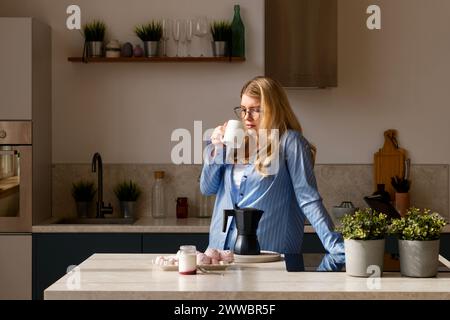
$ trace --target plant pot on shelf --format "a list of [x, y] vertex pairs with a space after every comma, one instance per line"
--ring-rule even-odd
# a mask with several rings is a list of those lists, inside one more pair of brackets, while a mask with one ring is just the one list
[[145, 56], [148, 57], [154, 57], [158, 56], [159, 48], [159, 41], [144, 41], [144, 48]]
[[123, 218], [132, 218], [134, 217], [135, 207], [135, 201], [120, 201], [120, 207]]
[[368, 277], [374, 274], [378, 275], [378, 270], [381, 277], [383, 271], [385, 243], [385, 239], [371, 240], [362, 240], [344, 239], [345, 247], [345, 254], [346, 260], [345, 264], [346, 272], [349, 275], [357, 277]]
[[224, 41], [213, 41], [212, 43], [213, 55], [216, 57], [223, 57], [228, 55], [228, 42]]
[[395, 207], [396, 209], [402, 217], [406, 215], [407, 212], [410, 207], [410, 196], [408, 192], [404, 193], [400, 193], [396, 192], [395, 195]]
[[403, 240], [399, 240], [400, 268], [402, 275], [410, 277], [432, 277], [436, 276], [438, 269], [440, 239], [436, 240], [421, 241]]
[[103, 55], [103, 42], [101, 41], [87, 41], [86, 43], [87, 49], [87, 53], [88, 57], [102, 57]]

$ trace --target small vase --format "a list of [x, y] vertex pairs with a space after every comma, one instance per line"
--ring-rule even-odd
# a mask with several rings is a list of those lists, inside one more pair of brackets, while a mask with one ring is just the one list
[[88, 218], [89, 208], [90, 202], [82, 201], [78, 201], [76, 202], [77, 214], [79, 218]]
[[144, 42], [144, 46], [145, 56], [148, 57], [153, 57], [158, 56], [159, 48], [159, 41], [146, 41]]
[[87, 47], [88, 57], [102, 57], [103, 55], [103, 42], [101, 41], [88, 41], [87, 43]]
[[438, 270], [439, 252], [439, 248], [440, 240], [419, 241], [399, 240], [400, 267], [402, 275], [410, 277], [432, 277], [436, 276]]
[[360, 277], [370, 277], [373, 273], [379, 271], [379, 276], [381, 277], [383, 272], [384, 262], [385, 239], [373, 240], [352, 240], [344, 239], [345, 251], [345, 263], [346, 273], [351, 276]]
[[134, 217], [134, 213], [135, 201], [121, 201], [120, 204], [121, 211], [123, 215], [124, 218], [132, 218]]
[[228, 46], [226, 41], [213, 41], [212, 43], [213, 55], [217, 57], [222, 57], [227, 55], [227, 51]]
[[405, 216], [410, 206], [410, 198], [409, 193], [395, 193], [395, 207], [396, 209], [402, 217]]

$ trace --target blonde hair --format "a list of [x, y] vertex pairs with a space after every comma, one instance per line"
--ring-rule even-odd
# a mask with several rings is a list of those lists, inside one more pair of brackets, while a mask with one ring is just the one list
[[[287, 95], [283, 88], [276, 80], [266, 77], [258, 76], [246, 83], [241, 90], [241, 96], [246, 95], [260, 101], [262, 111], [260, 121], [259, 129], [265, 129], [269, 133], [268, 144], [260, 148], [266, 148], [266, 158], [257, 157], [255, 163], [255, 170], [264, 176], [268, 176], [265, 169], [276, 154], [278, 147], [271, 139], [270, 130], [278, 128], [279, 138], [289, 129], [303, 133], [302, 128], [290, 105]], [[308, 142], [310, 147], [312, 160], [314, 165], [315, 160], [316, 150], [315, 146]]]

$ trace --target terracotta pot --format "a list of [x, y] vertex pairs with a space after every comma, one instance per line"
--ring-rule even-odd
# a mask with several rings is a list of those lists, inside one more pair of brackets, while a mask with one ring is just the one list
[[407, 211], [410, 207], [410, 197], [409, 193], [395, 193], [395, 207], [402, 217], [406, 215]]

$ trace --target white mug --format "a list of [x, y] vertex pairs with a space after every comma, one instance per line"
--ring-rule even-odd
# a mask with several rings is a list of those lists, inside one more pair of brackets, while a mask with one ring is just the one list
[[245, 134], [244, 127], [242, 121], [238, 120], [229, 120], [227, 124], [223, 139], [224, 144], [232, 148], [240, 148], [243, 142]]

